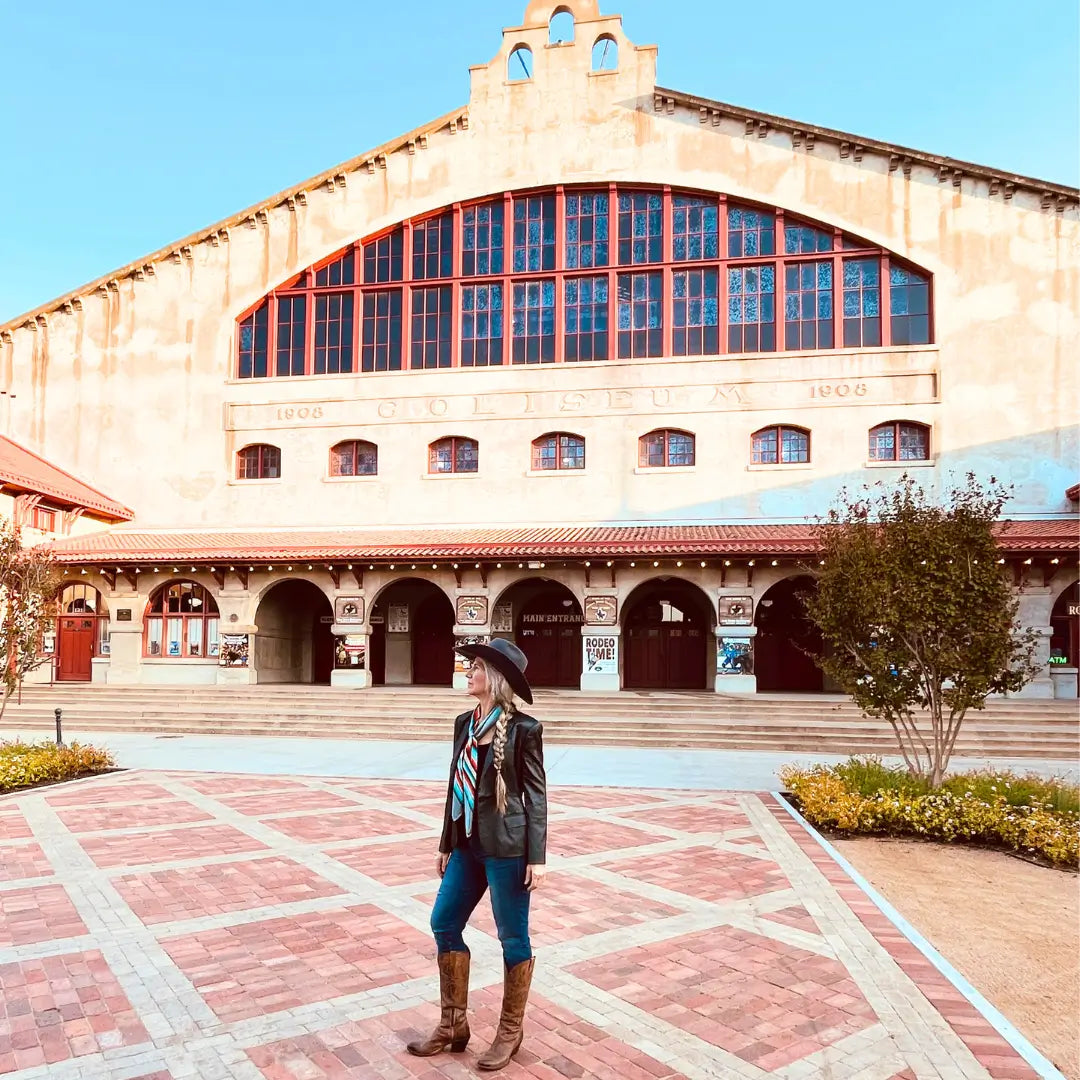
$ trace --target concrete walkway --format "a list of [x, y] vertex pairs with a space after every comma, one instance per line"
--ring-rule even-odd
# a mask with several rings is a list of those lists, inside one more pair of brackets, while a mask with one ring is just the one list
[[[443, 779], [448, 775], [449, 743], [186, 735], [166, 737], [142, 734], [107, 733], [86, 740], [112, 749], [120, 766], [131, 769], [174, 769], [197, 771], [413, 779]], [[751, 752], [563, 746], [545, 746], [546, 769], [553, 784], [757, 791], [779, 788], [778, 768], [788, 763], [830, 763], [844, 760], [839, 756]], [[1072, 761], [956, 759], [951, 763], [954, 771], [988, 766], [1069, 778], [1075, 783], [1080, 777], [1080, 762]]]

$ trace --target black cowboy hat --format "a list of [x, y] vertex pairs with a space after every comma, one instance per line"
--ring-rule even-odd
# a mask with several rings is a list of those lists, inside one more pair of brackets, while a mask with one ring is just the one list
[[524, 674], [528, 662], [524, 652], [511, 642], [500, 638], [493, 638], [490, 642], [465, 645], [456, 648], [455, 652], [466, 658], [481, 660], [492, 667], [505, 677], [516, 695], [528, 704], [532, 704], [533, 700], [531, 688]]

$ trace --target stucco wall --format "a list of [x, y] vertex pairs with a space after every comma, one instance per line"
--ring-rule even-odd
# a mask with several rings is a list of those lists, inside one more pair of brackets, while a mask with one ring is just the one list
[[[617, 18], [589, 18], [596, 5], [581, 2], [576, 43], [547, 48], [545, 25], [507, 32], [499, 55], [473, 71], [467, 123], [441, 129], [333, 185], [314, 187], [304, 197], [178, 253], [24, 326], [15, 326], [0, 349], [3, 383], [17, 391], [11, 435], [136, 509], [138, 525], [331, 525], [797, 518], [818, 513], [840, 485], [882, 475], [866, 468], [866, 430], [879, 421], [904, 418], [931, 424], [936, 467], [921, 473], [928, 483], [971, 469], [1016, 483], [1013, 514], [1066, 513], [1063, 490], [1076, 479], [1080, 291], [1075, 253], [1080, 240], [1075, 207], [1044, 209], [1036, 192], [1019, 190], [1008, 200], [979, 177], [964, 176], [957, 186], [923, 163], [891, 170], [887, 156], [865, 152], [859, 161], [825, 139], [808, 148], [783, 130], [752, 131], [736, 116], [703, 123], [695, 108], [654, 108], [655, 51], [633, 47]], [[775, 204], [890, 249], [934, 274], [936, 345], [928, 347], [399, 373], [239, 382], [233, 377], [237, 318], [271, 288], [345, 244], [412, 215], [505, 189], [599, 180], [670, 184]], [[767, 422], [794, 422], [813, 429], [814, 455], [810, 469], [749, 470], [749, 434]], [[656, 426], [686, 427], [698, 435], [698, 464], [693, 471], [649, 475], [636, 471], [636, 437]], [[583, 474], [528, 477], [530, 440], [554, 428], [587, 436], [587, 469]], [[427, 477], [426, 445], [451, 433], [480, 440], [480, 472], [476, 478]], [[328, 448], [342, 438], [368, 438], [380, 445], [380, 476], [373, 480], [326, 481]], [[282, 447], [283, 478], [266, 484], [233, 482], [235, 450], [257, 440]], [[591, 43], [600, 32], [613, 35], [621, 48], [617, 74], [589, 73]], [[536, 70], [530, 83], [506, 83], [506, 56], [519, 41], [532, 44]], [[813, 386], [866, 385], [865, 395], [811, 399]]]

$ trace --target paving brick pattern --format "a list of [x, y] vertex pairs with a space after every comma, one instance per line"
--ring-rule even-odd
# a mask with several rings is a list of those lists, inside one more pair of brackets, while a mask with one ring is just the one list
[[[429, 1030], [437, 1016], [437, 984], [428, 918], [438, 884], [433, 858], [445, 787], [439, 783], [168, 773], [118, 774], [0, 799], [0, 1075], [17, 1080], [455, 1080], [476, 1075], [474, 1055], [488, 1044], [497, 1023], [503, 965], [488, 901], [482, 900], [467, 935], [474, 956], [470, 1010], [473, 1039], [465, 1054], [412, 1060], [403, 1043]], [[978, 1012], [883, 915], [804, 829], [768, 795], [594, 789], [552, 790], [550, 874], [533, 903], [531, 934], [539, 956], [524, 1048], [502, 1076], [540, 1080], [704, 1080], [720, 1076], [744, 1080], [1031, 1080], [1036, 1074]]]

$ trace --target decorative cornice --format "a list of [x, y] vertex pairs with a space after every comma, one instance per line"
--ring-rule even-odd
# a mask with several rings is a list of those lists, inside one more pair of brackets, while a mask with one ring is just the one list
[[1024, 190], [1039, 196], [1042, 209], [1062, 213], [1069, 205], [1080, 205], [1080, 189], [1003, 171], [953, 158], [944, 157], [881, 141], [656, 86], [653, 96], [653, 111], [671, 114], [676, 105], [696, 112], [700, 123], [718, 126], [723, 118], [744, 122], [745, 136], [765, 138], [772, 132], [785, 132], [791, 136], [793, 148], [803, 146], [810, 152], [817, 141], [836, 144], [841, 158], [861, 162], [865, 154], [879, 154], [888, 160], [890, 173], [902, 168], [905, 177], [910, 178], [913, 163], [934, 170], [940, 182], [951, 181], [954, 187], [960, 187], [964, 177], [988, 181], [992, 196], [1000, 194], [1009, 202], [1016, 190]]

